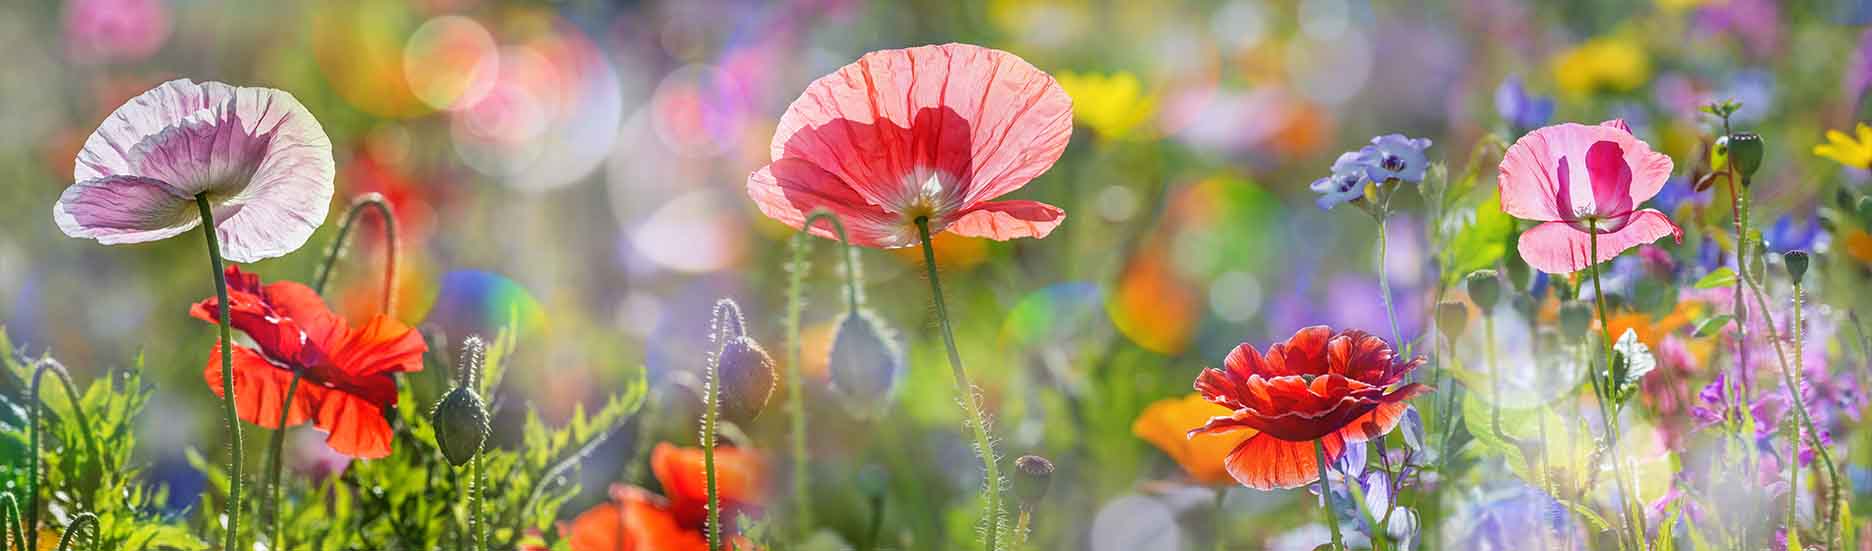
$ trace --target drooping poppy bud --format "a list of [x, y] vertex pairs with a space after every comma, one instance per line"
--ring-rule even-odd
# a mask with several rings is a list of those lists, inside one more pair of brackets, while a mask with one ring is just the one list
[[1558, 314], [1563, 334], [1572, 339], [1579, 339], [1585, 336], [1590, 326], [1593, 313], [1591, 308], [1583, 301], [1567, 301], [1561, 305]]
[[1469, 274], [1466, 279], [1466, 287], [1470, 297], [1486, 315], [1492, 311], [1500, 298], [1501, 288], [1498, 275], [1495, 270], [1478, 270]]
[[737, 304], [729, 299], [722, 299], [716, 304], [713, 322], [714, 338], [721, 346], [713, 359], [714, 364], [712, 374], [716, 379], [720, 411], [725, 418], [736, 422], [745, 422], [758, 416], [769, 402], [777, 384], [774, 360], [746, 331], [744, 319]]
[[[902, 366], [902, 355], [895, 341], [893, 332], [873, 315], [863, 310], [848, 312], [838, 325], [828, 359], [828, 370], [833, 388], [850, 400], [852, 404], [877, 404], [892, 390]], [[861, 407], [855, 410], [869, 410]]]
[[1466, 330], [1469, 317], [1469, 313], [1466, 306], [1459, 302], [1453, 301], [1446, 301], [1438, 305], [1435, 316], [1438, 330], [1446, 336], [1452, 342], [1460, 338]]
[[1022, 510], [1029, 511], [1036, 509], [1045, 496], [1049, 489], [1052, 475], [1055, 469], [1054, 465], [1047, 459], [1034, 455], [1024, 455], [1015, 460], [1016, 471], [1013, 483], [1013, 492], [1019, 501]]
[[480, 372], [485, 362], [485, 345], [478, 336], [471, 336], [463, 342], [461, 360], [456, 366], [458, 378], [455, 387], [432, 408], [430, 416], [434, 429], [437, 446], [451, 464], [458, 467], [465, 464], [482, 450], [491, 431], [485, 406], [475, 389]]
[[1764, 143], [1760, 136], [1752, 132], [1737, 132], [1726, 137], [1729, 160], [1733, 164], [1737, 174], [1741, 176], [1745, 185], [1749, 182], [1753, 174], [1760, 168], [1764, 154]]
[[1808, 268], [1810, 259], [1808, 252], [1799, 250], [1789, 252], [1784, 255], [1784, 261], [1789, 275], [1793, 282], [1797, 284], [1801, 283]]

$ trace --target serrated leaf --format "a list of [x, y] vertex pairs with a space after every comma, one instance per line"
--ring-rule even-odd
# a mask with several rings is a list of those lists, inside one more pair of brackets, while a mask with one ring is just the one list
[[1706, 319], [1698, 323], [1694, 331], [1694, 336], [1699, 338], [1713, 336], [1717, 334], [1726, 326], [1734, 320], [1734, 316], [1730, 314], [1720, 314]]
[[1737, 281], [1737, 275], [1735, 271], [1728, 267], [1724, 267], [1713, 271], [1698, 280], [1693, 286], [1698, 289], [1711, 289], [1727, 287], [1731, 287], [1735, 285]]

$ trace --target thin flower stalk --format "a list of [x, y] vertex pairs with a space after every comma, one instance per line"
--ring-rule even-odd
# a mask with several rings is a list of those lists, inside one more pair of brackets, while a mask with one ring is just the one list
[[1323, 510], [1331, 535], [1331, 547], [1336, 551], [1345, 550], [1343, 540], [1336, 513], [1334, 509], [1329, 480], [1327, 473], [1328, 465], [1322, 440], [1314, 440], [1314, 446], [1320, 486], [1320, 492], [1324, 505]]
[[230, 442], [229, 477], [229, 493], [224, 507], [226, 519], [225, 549], [237, 549], [243, 482], [243, 448], [242, 429], [236, 408], [235, 386], [234, 381], [229, 292], [212, 209], [206, 194], [196, 196], [217, 293], [219, 335], [221, 354], [224, 415]]
[[85, 512], [77, 515], [71, 523], [66, 528], [61, 536], [57, 551], [70, 551], [76, 537], [88, 527], [92, 538], [92, 543], [89, 547], [95, 549], [98, 543], [98, 527], [99, 519], [95, 513]]
[[19, 502], [11, 492], [0, 493], [0, 522], [5, 523], [4, 530], [4, 540], [0, 542], [0, 550], [21, 549], [27, 549], [27, 543], [21, 523]]
[[79, 427], [92, 460], [102, 461], [101, 451], [82, 405], [81, 397], [64, 366], [49, 358], [38, 361], [30, 386], [28, 474], [26, 517], [25, 529], [30, 539], [22, 540], [29, 549], [37, 549], [37, 529], [39, 521], [38, 483], [43, 478], [41, 471], [45, 468], [40, 458], [42, 435], [39, 421], [43, 416], [43, 402], [40, 397], [43, 377], [50, 372], [59, 382], [73, 408], [74, 421]]
[[[1620, 438], [1618, 411], [1611, 401], [1609, 390], [1615, 382], [1608, 380], [1600, 382], [1601, 374], [1595, 370], [1589, 376], [1607, 431], [1608, 450], [1613, 450], [1612, 473], [1619, 496], [1619, 513], [1629, 532], [1632, 547], [1642, 550], [1645, 530], [1637, 524], [1643, 520], [1642, 506], [1637, 504], [1637, 499], [1628, 488], [1616, 453]], [[1603, 360], [1606, 369], [1603, 376], [1609, 376], [1614, 357], [1611, 329], [1607, 316], [1607, 307], [1604, 288], [1601, 282], [1601, 263], [1593, 262], [1590, 267], [1594, 290], [1596, 311], [1601, 325]], [[1590, 244], [1590, 259], [1598, 258], [1598, 233], [1596, 221], [1589, 224]], [[1621, 542], [1621, 549], [1627, 544]]]
[[856, 250], [851, 247], [844, 225], [835, 213], [821, 208], [804, 219], [801, 230], [791, 238], [785, 328], [787, 333], [787, 361], [785, 374], [789, 391], [787, 408], [790, 428], [789, 443], [793, 470], [792, 477], [793, 513], [797, 531], [803, 535], [812, 526], [807, 445], [807, 426], [801, 373], [802, 347], [800, 336], [805, 277], [810, 270], [807, 254], [811, 227], [822, 219], [830, 223], [842, 244], [848, 249], [841, 254], [845, 258], [848, 306], [854, 310], [860, 305], [857, 278]]
[[954, 337], [939, 278], [928, 219], [920, 217], [915, 220], [919, 231], [928, 278], [930, 282], [932, 296], [958, 395], [974, 433], [976, 451], [983, 464], [985, 477], [983, 490], [985, 506], [984, 514], [985, 549], [994, 551], [1002, 522], [1000, 502], [1001, 478], [993, 445], [980, 401], [964, 368]]

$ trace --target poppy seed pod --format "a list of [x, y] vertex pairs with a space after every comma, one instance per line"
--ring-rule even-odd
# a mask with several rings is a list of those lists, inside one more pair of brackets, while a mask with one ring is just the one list
[[1013, 483], [1013, 492], [1019, 501], [1022, 510], [1031, 511], [1037, 507], [1045, 496], [1050, 486], [1051, 477], [1055, 469], [1054, 465], [1047, 459], [1034, 455], [1024, 455], [1015, 460], [1016, 474]]
[[1808, 268], [1810, 259], [1808, 252], [1797, 250], [1789, 252], [1784, 255], [1784, 261], [1789, 275], [1793, 282], [1797, 284], [1801, 283]]
[[846, 397], [869, 403], [880, 403], [877, 398], [889, 393], [893, 388], [902, 365], [902, 355], [894, 340], [893, 332], [868, 312], [857, 310], [847, 314], [839, 323], [828, 358], [828, 371], [833, 387]]
[[1465, 332], [1469, 317], [1469, 313], [1466, 306], [1459, 302], [1447, 301], [1438, 305], [1435, 316], [1438, 330], [1452, 341], [1459, 339]]
[[1583, 301], [1569, 301], [1561, 304], [1558, 315], [1561, 327], [1564, 335], [1574, 339], [1583, 338], [1589, 328], [1593, 314], [1592, 309]]
[[473, 389], [463, 386], [458, 386], [445, 395], [431, 411], [431, 421], [434, 426], [436, 444], [450, 464], [458, 467], [465, 464], [481, 451], [491, 431], [489, 420], [482, 401]]
[[758, 416], [767, 405], [776, 387], [775, 363], [770, 355], [755, 341], [750, 337], [743, 335], [729, 339], [718, 354], [715, 372], [717, 379], [721, 412], [724, 417], [735, 422], [745, 422]]
[[1466, 279], [1466, 287], [1470, 297], [1486, 315], [1493, 310], [1500, 298], [1501, 289], [1498, 275], [1495, 270], [1478, 270], [1469, 274]]
[[1760, 136], [1752, 132], [1740, 132], [1726, 136], [1729, 162], [1733, 163], [1736, 172], [1742, 177], [1745, 184], [1749, 182], [1749, 178], [1760, 168], [1764, 154], [1764, 143]]

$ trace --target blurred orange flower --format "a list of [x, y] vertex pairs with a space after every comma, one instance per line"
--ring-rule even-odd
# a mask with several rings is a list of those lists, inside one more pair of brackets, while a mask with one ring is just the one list
[[1232, 413], [1228, 408], [1204, 400], [1200, 394], [1193, 392], [1182, 397], [1159, 400], [1146, 407], [1135, 420], [1132, 426], [1132, 433], [1152, 444], [1176, 461], [1193, 480], [1203, 485], [1222, 485], [1233, 481], [1225, 468], [1224, 461], [1229, 452], [1257, 431], [1246, 430], [1220, 434], [1202, 434], [1186, 437], [1189, 428], [1201, 425], [1216, 416], [1227, 416]]
[[[704, 533], [707, 501], [703, 451], [699, 448], [683, 448], [660, 442], [652, 452], [651, 465], [653, 473], [668, 497], [658, 496], [636, 486], [616, 485], [611, 489], [612, 500], [589, 509], [560, 527], [572, 551], [696, 551], [708, 549]], [[764, 462], [758, 454], [750, 450], [723, 447], [715, 449], [718, 492], [724, 511], [723, 520], [733, 518], [733, 512], [757, 507], [764, 501], [763, 478]], [[736, 536], [726, 538], [727, 548], [744, 551], [756, 549], [747, 539]]]

